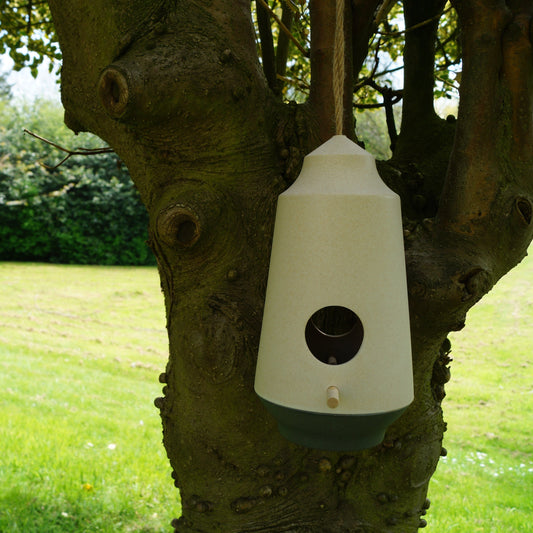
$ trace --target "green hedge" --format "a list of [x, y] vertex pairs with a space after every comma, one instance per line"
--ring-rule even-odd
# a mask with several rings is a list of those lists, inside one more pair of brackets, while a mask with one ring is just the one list
[[50, 146], [22, 133], [24, 126], [57, 143], [71, 147], [75, 146], [92, 147], [101, 146], [102, 142], [93, 136], [81, 135], [77, 138], [63, 127], [60, 106], [45, 102], [16, 108], [0, 102], [0, 260], [42, 261], [60, 263], [138, 265], [154, 264], [155, 260], [147, 244], [148, 217], [126, 169], [114, 154], [74, 157], [55, 170], [46, 170], [40, 162], [53, 165], [62, 158], [63, 154]]

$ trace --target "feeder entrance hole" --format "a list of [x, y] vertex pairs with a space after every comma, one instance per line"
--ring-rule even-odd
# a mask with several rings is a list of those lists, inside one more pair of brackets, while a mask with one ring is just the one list
[[328, 306], [320, 309], [311, 316], [306, 325], [305, 332], [305, 339], [308, 347], [314, 357], [323, 363], [335, 365], [346, 363], [355, 357], [361, 346], [364, 335], [363, 323], [355, 312], [345, 307], [339, 306]]

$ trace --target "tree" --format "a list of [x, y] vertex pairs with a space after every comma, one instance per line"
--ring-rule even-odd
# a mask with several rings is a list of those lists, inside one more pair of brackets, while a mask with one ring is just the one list
[[[54, 102], [39, 100], [23, 105], [11, 105], [10, 99], [0, 100], [0, 260], [14, 260], [88, 264], [156, 264], [147, 244], [147, 215], [125, 167], [110, 149], [102, 148], [102, 141], [93, 135], [81, 134], [76, 143], [85, 148], [65, 153], [57, 148], [72, 143], [72, 132], [62, 124], [63, 108]], [[34, 138], [30, 130], [37, 131], [48, 139], [54, 139], [55, 147], [43, 142], [44, 138]], [[27, 134], [23, 134], [22, 127], [26, 128]]]
[[[63, 57], [62, 92], [66, 123], [74, 132], [91, 131], [107, 141], [126, 163], [150, 216], [151, 245], [157, 258], [166, 307], [171, 359], [161, 377], [164, 396], [155, 400], [162, 417], [164, 442], [182, 498], [183, 516], [173, 524], [178, 532], [407, 532], [425, 526], [426, 489], [441, 454], [444, 424], [441, 405], [449, 375], [449, 331], [462, 329], [467, 311], [510, 269], [524, 257], [532, 236], [533, 158], [531, 21], [533, 4], [530, 0], [453, 0], [451, 9], [444, 0], [403, 0], [405, 23], [403, 110], [399, 135], [389, 123], [394, 156], [379, 167], [384, 180], [402, 196], [411, 311], [416, 401], [389, 430], [382, 445], [366, 451], [342, 454], [306, 449], [283, 440], [253, 392], [254, 365], [259, 336], [276, 197], [295, 179], [304, 155], [334, 134], [333, 62], [335, 2], [257, 1], [257, 23], [261, 44], [261, 58], [257, 53], [249, 0], [141, 1], [49, 0]], [[371, 68], [376, 42], [389, 44], [399, 10], [394, 1], [354, 0], [345, 3], [345, 64], [344, 133], [353, 138], [352, 94], [355, 88], [378, 86], [387, 110], [398, 97], [376, 82], [379, 72]], [[454, 66], [462, 67], [458, 121], [439, 119], [434, 110], [435, 85], [445, 90], [435, 74], [436, 62], [446, 75]], [[289, 78], [304, 75], [307, 50], [310, 58], [310, 82], [300, 79], [296, 88], [281, 85]], [[309, 96], [300, 106], [285, 100], [309, 84]], [[312, 28], [310, 46], [304, 39], [308, 14]]]
[[47, 1], [21, 0], [0, 0], [1, 13], [0, 18], [1, 23], [0, 30], [0, 54], [8, 53], [14, 62], [14, 69], [19, 70], [25, 67], [29, 68], [34, 78], [38, 73], [38, 67], [46, 57], [52, 60], [49, 67], [52, 71], [55, 61], [61, 57], [51, 18], [49, 7]]
[[8, 77], [7, 73], [3, 72], [0, 72], [0, 101], [3, 100], [7, 99], [11, 97], [11, 85], [8, 81]]

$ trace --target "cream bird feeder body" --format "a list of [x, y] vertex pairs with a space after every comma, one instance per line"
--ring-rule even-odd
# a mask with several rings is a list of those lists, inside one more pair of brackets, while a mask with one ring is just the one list
[[330, 450], [354, 450], [374, 446], [382, 441], [386, 429], [413, 400], [413, 382], [407, 293], [400, 198], [382, 182], [377, 172], [374, 157], [345, 137], [338, 134], [307, 156], [298, 180], [279, 197], [278, 201], [255, 383], [255, 390], [278, 423], [281, 433], [290, 440], [309, 447]]

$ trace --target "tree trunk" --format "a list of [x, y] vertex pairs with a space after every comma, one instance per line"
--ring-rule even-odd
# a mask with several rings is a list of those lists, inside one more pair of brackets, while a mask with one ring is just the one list
[[[295, 179], [305, 153], [329, 135], [332, 105], [330, 72], [318, 48], [312, 49], [313, 83], [310, 106], [282, 105], [270, 89], [257, 59], [249, 0], [127, 0], [49, 0], [63, 54], [62, 93], [66, 124], [75, 131], [91, 131], [106, 140], [126, 163], [150, 216], [150, 243], [158, 261], [167, 314], [170, 358], [162, 377], [163, 396], [155, 401], [162, 417], [164, 442], [182, 500], [183, 516], [173, 524], [177, 532], [289, 533], [410, 532], [424, 526], [427, 487], [441, 453], [444, 424], [440, 405], [449, 376], [447, 332], [462, 327], [466, 311], [506, 272], [523, 257], [532, 236], [531, 46], [529, 32], [532, 2], [455, 1], [463, 27], [464, 68], [458, 124], [438, 130], [445, 142], [421, 147], [420, 120], [436, 121], [424, 81], [423, 109], [407, 108], [399, 143], [403, 157], [384, 169], [384, 178], [396, 188], [413, 216], [405, 232], [411, 307], [415, 402], [389, 430], [382, 444], [369, 450], [344, 454], [307, 449], [284, 440], [252, 390], [277, 196]], [[430, 214], [411, 200], [418, 192], [406, 185], [422, 171], [432, 184], [423, 189], [433, 206]], [[422, 29], [421, 43], [434, 38], [434, 26]], [[318, 18], [314, 39], [328, 39]], [[372, 27], [361, 22], [345, 27], [347, 36], [358, 27]], [[357, 13], [374, 11], [356, 1]], [[440, 146], [448, 147], [444, 158]]]

